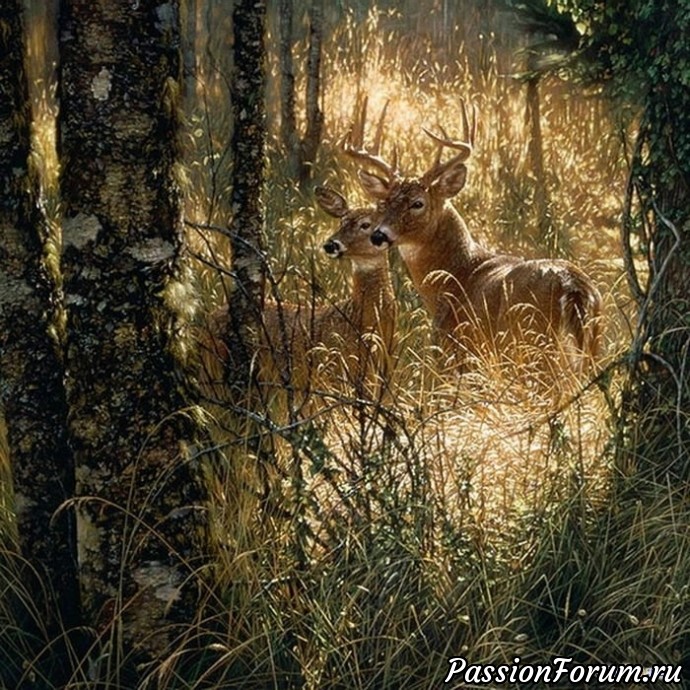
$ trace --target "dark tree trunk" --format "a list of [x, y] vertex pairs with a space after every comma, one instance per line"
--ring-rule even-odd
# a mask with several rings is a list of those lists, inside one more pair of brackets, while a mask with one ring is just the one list
[[300, 148], [300, 142], [297, 130], [295, 98], [295, 82], [294, 65], [292, 49], [293, 39], [293, 0], [280, 0], [279, 15], [279, 31], [280, 39], [279, 43], [281, 112], [281, 139], [285, 151], [287, 172], [290, 177], [298, 177], [301, 163]]
[[299, 182], [302, 186], [312, 178], [312, 170], [320, 144], [324, 119], [323, 114], [319, 106], [321, 65], [321, 50], [323, 34], [323, 11], [322, 0], [312, 0], [310, 11], [309, 48], [307, 67], [306, 102], [306, 130], [301, 149], [299, 176]]
[[263, 250], [264, 218], [263, 200], [266, 128], [265, 121], [265, 47], [264, 38], [266, 7], [264, 0], [236, 0], [233, 15], [234, 47], [234, 65], [232, 79], [232, 108], [234, 125], [231, 146], [233, 154], [232, 197], [233, 216], [230, 227], [234, 283], [230, 299], [229, 356], [227, 376], [232, 386], [243, 392], [248, 387], [255, 337], [262, 312], [265, 276], [265, 259]]
[[650, 277], [641, 306], [639, 330], [633, 344], [633, 388], [628, 392], [627, 405], [628, 434], [632, 437], [632, 457], [637, 461], [641, 460], [654, 472], [690, 479], [690, 426], [687, 421], [687, 412], [690, 408], [690, 298], [690, 157], [688, 145], [690, 128], [690, 98], [685, 89], [685, 97], [670, 99], [660, 89], [650, 94], [639, 136], [638, 151], [648, 151], [645, 156], [638, 155], [633, 163], [632, 177], [643, 206], [642, 216], [647, 219], [647, 240]]
[[56, 285], [42, 258], [49, 229], [38, 203], [38, 182], [29, 170], [31, 111], [23, 62], [23, 40], [20, 0], [8, 0], [0, 5], [0, 222], [0, 406], [4, 411], [13, 477], [18, 536], [21, 553], [31, 567], [45, 582], [28, 582], [35, 595], [38, 610], [52, 632], [57, 631], [50, 604], [42, 594], [53, 592], [65, 625], [75, 624], [78, 613], [78, 591], [76, 579], [76, 555], [73, 524], [67, 511], [56, 513], [61, 504], [72, 496], [74, 482], [72, 457], [67, 437], [67, 411], [63, 383], [63, 368], [55, 339], [49, 335], [57, 299]]
[[197, 0], [186, 0], [186, 16], [183, 46], [184, 62], [184, 94], [185, 105], [188, 111], [192, 110], [195, 103], [196, 91], [197, 69], [196, 41], [197, 33]]
[[180, 73], [179, 3], [175, 0], [124, 3], [107, 0], [63, 0], [60, 17], [61, 64], [59, 142], [62, 166], [64, 290], [68, 316], [66, 355], [71, 443], [75, 453], [78, 504], [77, 521], [81, 592], [87, 622], [140, 663], [161, 657], [182, 626], [193, 618], [198, 601], [195, 579], [207, 555], [206, 493], [195, 451], [200, 431], [185, 412], [186, 403], [180, 388], [179, 330], [194, 298], [181, 259], [183, 240], [180, 196], [174, 175], [177, 153], [177, 97]]
[[[540, 245], [547, 244], [551, 255], [558, 255], [562, 253], [562, 240], [555, 231], [552, 215], [551, 202], [544, 164], [543, 141], [541, 126], [541, 116], [539, 86], [539, 75], [532, 75], [527, 79], [526, 94], [526, 123], [529, 133], [529, 145], [528, 149], [530, 169], [534, 178], [534, 202], [537, 221], [537, 240]], [[528, 64], [528, 70], [532, 69]]]
[[280, 48], [281, 138], [285, 152], [287, 172], [290, 177], [295, 178], [302, 187], [311, 180], [313, 167], [321, 141], [324, 118], [319, 103], [321, 92], [321, 63], [323, 32], [323, 0], [312, 0], [309, 9], [309, 41], [306, 71], [305, 117], [306, 121], [304, 136], [300, 137], [297, 124], [296, 109], [294, 61], [292, 51], [293, 37], [293, 0], [280, 0], [279, 17]]

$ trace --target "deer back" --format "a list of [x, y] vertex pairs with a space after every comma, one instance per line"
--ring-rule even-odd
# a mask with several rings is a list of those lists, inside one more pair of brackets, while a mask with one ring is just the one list
[[[580, 353], [595, 355], [599, 345], [598, 326], [601, 310], [601, 296], [591, 280], [570, 262], [551, 260], [525, 260], [518, 257], [492, 252], [475, 241], [451, 201], [465, 186], [468, 172], [466, 162], [472, 150], [476, 133], [476, 113], [471, 124], [463, 103], [462, 112], [466, 140], [454, 141], [424, 131], [442, 146], [433, 165], [422, 176], [405, 178], [396, 169], [385, 175], [386, 167], [379, 164], [373, 167], [384, 175], [360, 170], [360, 180], [366, 192], [378, 202], [380, 221], [371, 238], [375, 244], [397, 247], [436, 328], [445, 336], [443, 340], [473, 354], [488, 348], [502, 349], [515, 345], [534, 345], [536, 352], [546, 344], [566, 340]], [[457, 150], [449, 160], [441, 163], [441, 151], [443, 147]]]

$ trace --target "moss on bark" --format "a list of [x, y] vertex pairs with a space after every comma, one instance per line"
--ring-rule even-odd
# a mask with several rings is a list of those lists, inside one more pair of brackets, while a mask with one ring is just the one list
[[237, 0], [233, 12], [234, 54], [232, 114], [234, 125], [231, 145], [233, 154], [232, 195], [233, 216], [230, 227], [233, 258], [234, 285], [230, 300], [230, 320], [228, 338], [230, 355], [227, 375], [234, 388], [241, 392], [247, 388], [255, 343], [252, 342], [252, 325], [257, 333], [263, 302], [265, 271], [265, 260], [263, 252], [263, 239], [265, 216], [263, 203], [266, 129], [265, 124], [265, 52], [264, 37], [266, 6], [263, 0]]
[[189, 293], [181, 254], [183, 247], [180, 195], [174, 176], [177, 148], [176, 102], [180, 63], [178, 2], [113, 3], [108, 0], [70, 0], [64, 3], [60, 20], [61, 75], [59, 144], [63, 167], [61, 183], [65, 213], [63, 264], [68, 321], [66, 353], [71, 442], [75, 451], [78, 509], [79, 566], [84, 607], [91, 623], [106, 633], [120, 625], [125, 647], [144, 662], [161, 656], [174, 638], [176, 625], [189, 623], [195, 613], [197, 590], [192, 576], [205, 561], [207, 533], [206, 494], [196, 453], [199, 431], [187, 413], [173, 341], [188, 307], [170, 296]]

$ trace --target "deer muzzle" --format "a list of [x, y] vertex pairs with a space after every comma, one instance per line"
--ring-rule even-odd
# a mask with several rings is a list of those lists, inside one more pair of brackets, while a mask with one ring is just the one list
[[375, 246], [380, 247], [385, 243], [392, 244], [392, 241], [389, 236], [385, 231], [378, 227], [371, 235], [370, 240]]
[[328, 256], [332, 258], [337, 258], [344, 253], [344, 248], [343, 244], [339, 241], [334, 239], [330, 239], [323, 245], [323, 249]]

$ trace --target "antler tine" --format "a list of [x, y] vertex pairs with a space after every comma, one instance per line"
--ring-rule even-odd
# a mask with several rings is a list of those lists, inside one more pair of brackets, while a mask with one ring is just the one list
[[422, 126], [423, 131], [432, 139], [442, 147], [452, 148], [465, 153], [468, 158], [473, 147], [471, 142], [457, 140], [453, 140], [449, 138], [440, 136]]
[[[442, 136], [436, 134], [423, 126], [422, 128], [425, 133], [442, 147], [452, 148], [464, 153], [468, 157], [472, 152], [476, 138], [477, 121], [476, 106], [473, 106], [472, 113], [472, 122], [470, 123], [464, 99], [461, 99], [461, 114], [463, 125], [463, 133], [466, 141], [455, 140], [450, 138], [442, 126], [438, 127]], [[438, 159], [436, 164], [438, 166]]]
[[463, 134], [466, 139], [470, 139], [470, 127], [466, 108], [465, 99], [461, 97], [460, 101], [463, 126]]
[[344, 150], [347, 155], [366, 164], [370, 164], [386, 175], [389, 180], [393, 179], [397, 175], [395, 167], [389, 164], [379, 156], [375, 155], [363, 150], [357, 150], [353, 148], [347, 147]]
[[[441, 160], [444, 147], [441, 143], [438, 143], [436, 151], [435, 159], [431, 169], [435, 169], [439, 167], [441, 163]], [[448, 138], [446, 132], [440, 124], [436, 124], [444, 137]], [[426, 131], [424, 127], [422, 129]]]
[[[470, 124], [464, 99], [461, 99], [461, 114], [465, 141], [451, 139], [440, 125], [441, 136], [422, 126], [423, 132], [439, 145], [434, 164], [422, 178], [426, 183], [435, 179], [451, 166], [460, 162], [464, 162], [471, 154], [475, 143], [477, 123], [476, 109], [473, 105], [472, 120]], [[441, 163], [442, 148], [453, 148], [459, 152], [445, 163]]]
[[364, 149], [365, 134], [367, 115], [369, 102], [367, 94], [364, 94], [362, 98], [360, 109], [357, 122], [357, 140], [356, 145], [360, 148]]
[[397, 153], [393, 165], [389, 164], [379, 155], [384, 133], [384, 122], [389, 102], [385, 103], [377, 124], [373, 146], [369, 149], [365, 148], [364, 141], [364, 132], [366, 124], [366, 118], [368, 103], [368, 97], [364, 95], [361, 106], [356, 105], [354, 121], [350, 129], [351, 135], [346, 138], [343, 145], [343, 149], [346, 154], [366, 164], [374, 166], [390, 180], [397, 176]]
[[477, 122], [477, 109], [475, 104], [472, 105], [472, 116], [471, 125], [468, 117], [465, 99], [461, 97], [461, 108], [463, 123], [463, 132], [465, 137], [470, 144], [474, 146], [476, 140]]
[[350, 139], [352, 130], [350, 126], [345, 132], [342, 136], [336, 138], [335, 144], [337, 148], [345, 148], [345, 147]]
[[443, 149], [443, 145], [439, 144], [437, 147], [435, 158], [434, 162], [431, 169], [435, 169], [439, 167], [441, 163]]

